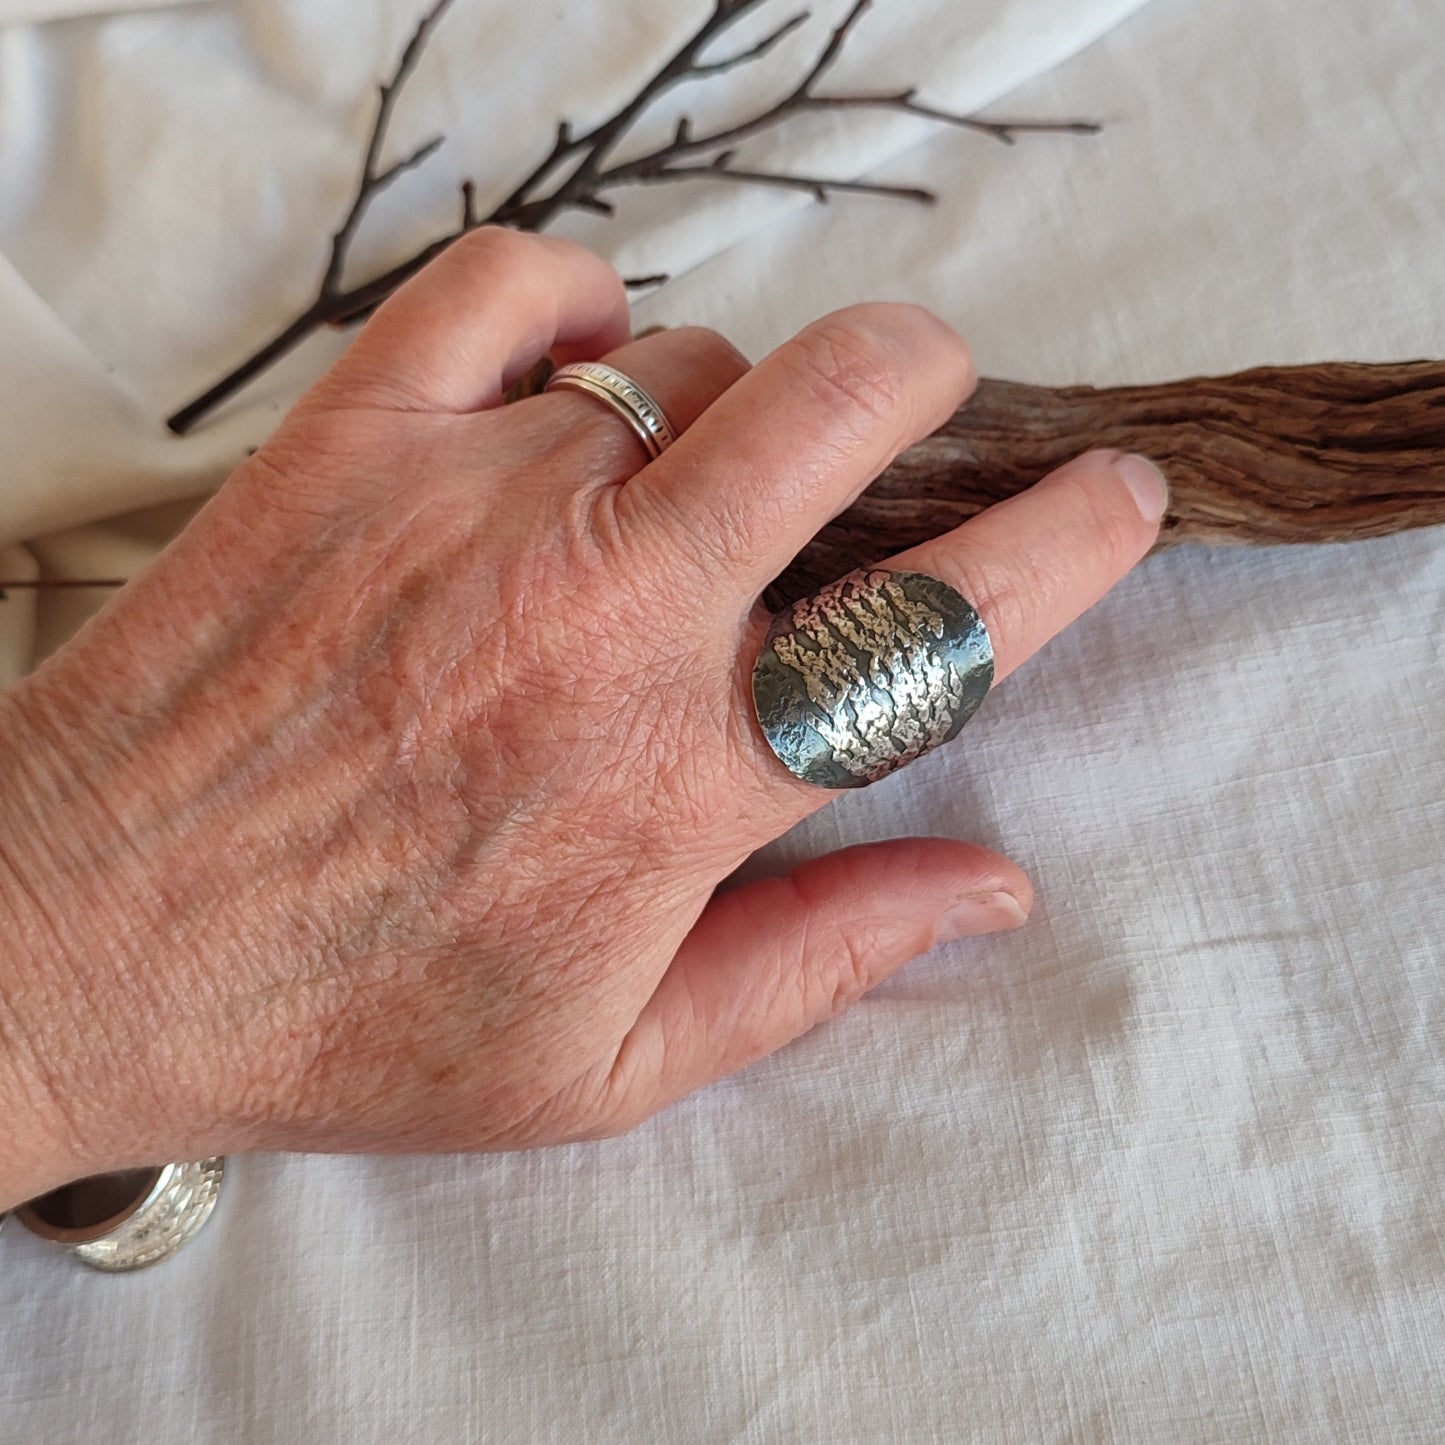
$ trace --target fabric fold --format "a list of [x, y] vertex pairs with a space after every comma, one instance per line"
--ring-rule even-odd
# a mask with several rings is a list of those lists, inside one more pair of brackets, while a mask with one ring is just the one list
[[216, 3], [216, 0], [0, 0], [0, 27], [116, 14], [188, 5]]

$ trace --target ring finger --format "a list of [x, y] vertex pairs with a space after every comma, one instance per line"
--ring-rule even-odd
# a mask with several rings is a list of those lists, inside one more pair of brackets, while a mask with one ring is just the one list
[[1016, 496], [992, 506], [959, 527], [897, 555], [882, 564], [892, 570], [921, 572], [944, 580], [969, 599], [982, 618], [993, 644], [995, 681], [1004, 678], [1105, 595], [1153, 547], [1168, 501], [1167, 484], [1156, 466], [1143, 458], [1105, 450], [1083, 455]]

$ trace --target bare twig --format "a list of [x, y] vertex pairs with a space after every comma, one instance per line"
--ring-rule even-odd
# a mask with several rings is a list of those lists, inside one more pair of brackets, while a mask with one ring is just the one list
[[[398, 95], [453, 0], [434, 0], [410, 38], [390, 78], [382, 84], [356, 190], [343, 221], [333, 235], [317, 294], [302, 312], [258, 350], [168, 419], [168, 427], [179, 435], [322, 327], [350, 324], [365, 318], [392, 292], [465, 233], [489, 223], [539, 231], [568, 209], [611, 215], [604, 192], [625, 186], [701, 179], [799, 190], [825, 201], [833, 193], [866, 194], [926, 203], [935, 197], [921, 188], [745, 168], [718, 157], [739, 142], [803, 113], [849, 109], [895, 110], [990, 135], [1009, 144], [1023, 133], [1093, 134], [1099, 127], [1087, 122], [991, 121], [934, 109], [916, 100], [914, 91], [844, 94], [821, 94], [818, 88], [872, 0], [856, 0], [799, 82], [780, 100], [749, 117], [706, 134], [697, 134], [684, 116], [669, 144], [626, 161], [612, 159], [637, 120], [665, 93], [683, 83], [715, 77], [767, 55], [809, 18], [807, 10], [795, 13], [756, 42], [720, 60], [704, 58], [712, 44], [740, 19], [760, 8], [768, 0], [714, 0], [712, 11], [622, 106], [586, 131], [577, 132], [565, 121], [558, 124], [550, 149], [489, 212], [478, 206], [474, 182], [463, 182], [458, 225], [377, 276], [349, 287], [343, 282], [350, 246], [373, 199], [399, 176], [427, 161], [443, 142], [435, 137], [386, 167], [380, 161]], [[656, 284], [656, 276], [634, 284]]]
[[809, 13], [803, 10], [793, 16], [752, 46], [732, 56], [705, 64], [694, 64], [689, 74], [696, 79], [724, 73], [750, 61], [763, 57], [788, 35], [808, 21]]
[[401, 174], [424, 163], [443, 143], [441, 137], [433, 138], [391, 166], [377, 170], [397, 97], [418, 63], [427, 42], [454, 0], [434, 0], [411, 36], [390, 79], [379, 86], [377, 106], [356, 191], [345, 218], [331, 238], [328, 259], [314, 300], [289, 325], [214, 385], [166, 421], [170, 430], [183, 435], [202, 417], [321, 328], [335, 323], [347, 314], [342, 283], [349, 247], [372, 200]]
[[890, 94], [859, 94], [811, 97], [810, 105], [837, 110], [846, 109], [893, 110], [989, 136], [1007, 145], [1014, 145], [1020, 135], [1045, 133], [1090, 136], [1099, 134], [1103, 128], [1099, 123], [1088, 121], [1050, 121], [990, 120], [975, 116], [945, 111], [919, 102], [915, 98], [917, 92], [912, 89]]
[[431, 139], [402, 160], [382, 171], [377, 168], [394, 108], [401, 89], [414, 70], [431, 35], [455, 0], [436, 0], [423, 16], [405, 47], [391, 78], [379, 87], [377, 111], [369, 138], [358, 188], [347, 215], [332, 238], [330, 256], [319, 290], [318, 301], [335, 296], [339, 290], [349, 247], [369, 205], [376, 195], [401, 174], [423, 163], [444, 142], [441, 136]]
[[[679, 159], [715, 153], [803, 113], [856, 109], [903, 111], [932, 121], [980, 132], [1011, 145], [1023, 133], [1097, 134], [1101, 128], [1095, 122], [992, 121], [930, 107], [917, 101], [915, 89], [893, 92], [831, 95], [818, 93], [817, 86], [832, 67], [872, 0], [855, 0], [800, 82], [777, 102], [749, 118], [701, 135], [693, 131], [689, 117], [682, 117], [670, 142], [654, 151], [597, 172], [588, 195], [621, 185], [700, 177], [707, 168], [677, 166]], [[916, 188], [803, 177], [771, 172], [744, 172], [725, 164], [710, 174], [713, 180], [735, 179], [808, 191], [824, 202], [832, 191], [850, 191], [930, 203], [937, 199], [931, 192]], [[556, 198], [563, 204], [578, 204], [577, 198]], [[693, 67], [693, 75], [707, 72]]]
[[639, 185], [676, 182], [688, 178], [769, 186], [808, 192], [819, 202], [826, 203], [833, 192], [891, 197], [931, 205], [938, 199], [934, 193], [926, 189], [881, 183], [874, 183], [739, 169], [730, 164], [731, 152], [726, 152], [709, 163], [689, 166], [657, 166], [608, 183], [614, 185]]

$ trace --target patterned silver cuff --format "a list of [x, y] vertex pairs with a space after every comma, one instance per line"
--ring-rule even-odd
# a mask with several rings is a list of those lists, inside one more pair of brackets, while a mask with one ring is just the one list
[[977, 709], [991, 686], [994, 670], [993, 647], [976, 609], [947, 583], [923, 574], [876, 568], [858, 571], [785, 609], [774, 621], [753, 674], [754, 701], [766, 740], [783, 763], [802, 780], [832, 789], [863, 787], [886, 776], [956, 735]]
[[225, 1160], [216, 1157], [86, 1178], [16, 1208], [16, 1220], [49, 1242], [68, 1249], [77, 1260], [104, 1272], [124, 1272], [152, 1265], [174, 1254], [200, 1230], [212, 1213], [222, 1184]]

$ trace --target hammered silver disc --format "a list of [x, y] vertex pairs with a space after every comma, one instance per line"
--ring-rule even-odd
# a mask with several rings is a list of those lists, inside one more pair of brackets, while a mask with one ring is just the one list
[[885, 777], [956, 735], [977, 709], [991, 686], [994, 670], [993, 648], [977, 610], [949, 584], [923, 574], [877, 568], [860, 570], [783, 610], [775, 619], [753, 674], [754, 703], [767, 742], [787, 768], [808, 783], [834, 789], [862, 787]]

